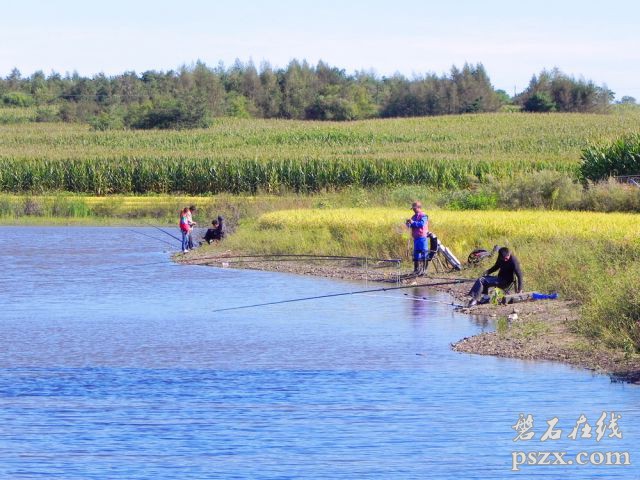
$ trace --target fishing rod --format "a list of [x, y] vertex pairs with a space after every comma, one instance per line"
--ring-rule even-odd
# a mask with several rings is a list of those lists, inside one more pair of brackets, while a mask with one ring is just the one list
[[142, 232], [140, 232], [131, 228], [126, 228], [126, 230], [128, 230], [134, 233], [153, 239], [171, 246], [171, 247], [175, 247], [175, 245], [174, 244], [162, 239], [153, 236]]
[[148, 225], [158, 230], [176, 240], [180, 242], [182, 242], [182, 239], [176, 236], [157, 226], [152, 224], [149, 222], [144, 222]]
[[442, 304], [450, 306], [459, 307], [463, 307], [463, 305], [457, 304], [453, 302], [449, 302], [438, 300], [429, 299], [425, 297], [420, 297], [412, 296], [408, 294], [403, 294], [403, 296], [387, 295], [363, 294], [358, 294], [363, 296], [385, 298], [400, 299], [413, 301], [417, 301]]
[[[229, 264], [260, 263], [283, 262], [298, 262], [304, 259], [288, 258], [284, 258], [282, 259], [272, 259], [240, 260], [222, 261], [208, 260], [204, 263], [200, 263], [197, 265], [207, 265], [211, 263], [224, 263]], [[341, 259], [327, 258], [318, 257], [311, 259], [305, 259], [312, 261], [335, 261]], [[378, 269], [385, 267], [374, 267]]]
[[300, 254], [265, 254], [263, 255], [233, 255], [223, 256], [201, 257], [193, 260], [193, 261], [204, 260], [214, 260], [212, 261], [240, 258], [294, 258], [325, 259], [364, 260], [374, 262], [400, 263], [402, 259], [381, 259], [364, 257], [350, 256], [322, 255]]
[[149, 266], [158, 265], [175, 265], [175, 263], [170, 261], [165, 260], [165, 261], [156, 262], [140, 264], [133, 264], [116, 267], [108, 269], [104, 269], [98, 270], [98, 273], [115, 271], [127, 269], [132, 268]]
[[[331, 258], [315, 257], [311, 259], [291, 258], [272, 258], [249, 260], [251, 259], [239, 260], [207, 260], [202, 262], [196, 263], [198, 259], [192, 261], [188, 261], [187, 263], [197, 265], [210, 265], [214, 263], [221, 263], [230, 265], [250, 263], [249, 264], [261, 263], [284, 262], [299, 262], [303, 260], [314, 261], [328, 261], [351, 260], [349, 259], [339, 259]], [[375, 269], [392, 268], [393, 266], [384, 265], [380, 266], [373, 266], [369, 268]]]
[[154, 228], [155, 228], [163, 233], [180, 242], [183, 240], [174, 235], [157, 226], [153, 225], [150, 225]]
[[[255, 304], [218, 309], [211, 311], [213, 313], [259, 307], [266, 306], [290, 303], [312, 300], [319, 299], [332, 298], [344, 296], [380, 292], [391, 291], [409, 288], [415, 288], [415, 285], [406, 285], [403, 286], [380, 288], [355, 291], [329, 294], [307, 297]], [[454, 279], [454, 281], [444, 282], [428, 285], [431, 286], [438, 286], [462, 283]]]
[[[404, 274], [401, 276], [401, 280], [405, 280], [421, 278], [427, 280], [432, 280], [430, 279], [439, 280], [452, 280], [452, 278], [450, 277], [423, 276], [420, 276], [413, 272], [411, 273]], [[478, 278], [468, 278], [462, 277], [464, 278], [458, 278], [455, 280], [459, 280], [462, 282], [475, 282]]]

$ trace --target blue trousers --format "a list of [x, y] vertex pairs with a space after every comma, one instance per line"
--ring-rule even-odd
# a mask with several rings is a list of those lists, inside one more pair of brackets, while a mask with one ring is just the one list
[[414, 248], [413, 257], [414, 261], [425, 259], [427, 256], [427, 238], [425, 237], [414, 238]]
[[182, 251], [185, 251], [189, 249], [189, 243], [190, 233], [183, 230], [181, 230], [182, 236]]

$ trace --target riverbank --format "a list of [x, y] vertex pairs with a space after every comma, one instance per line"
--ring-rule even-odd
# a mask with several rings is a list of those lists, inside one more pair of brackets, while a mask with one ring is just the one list
[[[496, 327], [495, 331], [464, 338], [452, 344], [452, 349], [457, 352], [529, 360], [562, 362], [576, 367], [591, 370], [595, 373], [609, 375], [613, 381], [621, 381], [640, 384], [640, 355], [627, 353], [619, 349], [608, 348], [598, 341], [575, 332], [574, 324], [579, 318], [579, 306], [575, 301], [559, 300], [532, 301], [509, 305], [480, 305], [470, 308], [458, 308], [461, 312], [483, 318]], [[178, 262], [188, 264], [211, 265], [306, 275], [320, 276], [330, 278], [376, 282], [382, 288], [396, 285], [398, 272], [396, 268], [365, 268], [360, 260], [342, 260], [322, 263], [307, 259], [299, 261], [267, 261], [263, 258], [259, 259], [234, 258], [229, 250], [216, 258], [196, 250], [187, 256], [175, 257]], [[453, 283], [462, 277], [458, 274], [436, 274], [432, 277], [401, 278], [399, 285], [433, 288], [449, 294], [460, 304], [466, 305], [470, 282]], [[452, 283], [444, 285], [450, 279]]]

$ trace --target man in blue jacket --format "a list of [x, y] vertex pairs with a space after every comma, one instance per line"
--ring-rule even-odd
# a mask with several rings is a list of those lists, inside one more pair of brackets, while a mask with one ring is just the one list
[[414, 242], [414, 251], [413, 255], [414, 263], [414, 275], [423, 275], [426, 269], [427, 255], [428, 217], [422, 210], [421, 202], [417, 201], [412, 203], [412, 209], [414, 214], [411, 218], [406, 220], [407, 227], [411, 228], [411, 231]]

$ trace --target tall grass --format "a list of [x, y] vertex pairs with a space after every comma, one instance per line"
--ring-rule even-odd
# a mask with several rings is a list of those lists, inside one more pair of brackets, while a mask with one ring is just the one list
[[56, 190], [97, 194], [122, 193], [177, 193], [196, 194], [226, 192], [311, 192], [356, 185], [363, 186], [413, 184], [442, 188], [465, 187], [472, 181], [489, 177], [507, 178], [515, 174], [548, 170], [564, 172], [577, 177], [581, 150], [594, 141], [608, 141], [622, 134], [636, 132], [640, 123], [640, 110], [622, 109], [611, 115], [562, 114], [534, 115], [511, 113], [362, 121], [348, 123], [221, 119], [209, 129], [174, 132], [90, 131], [86, 126], [62, 124], [20, 124], [0, 127], [0, 192], [38, 192]]

